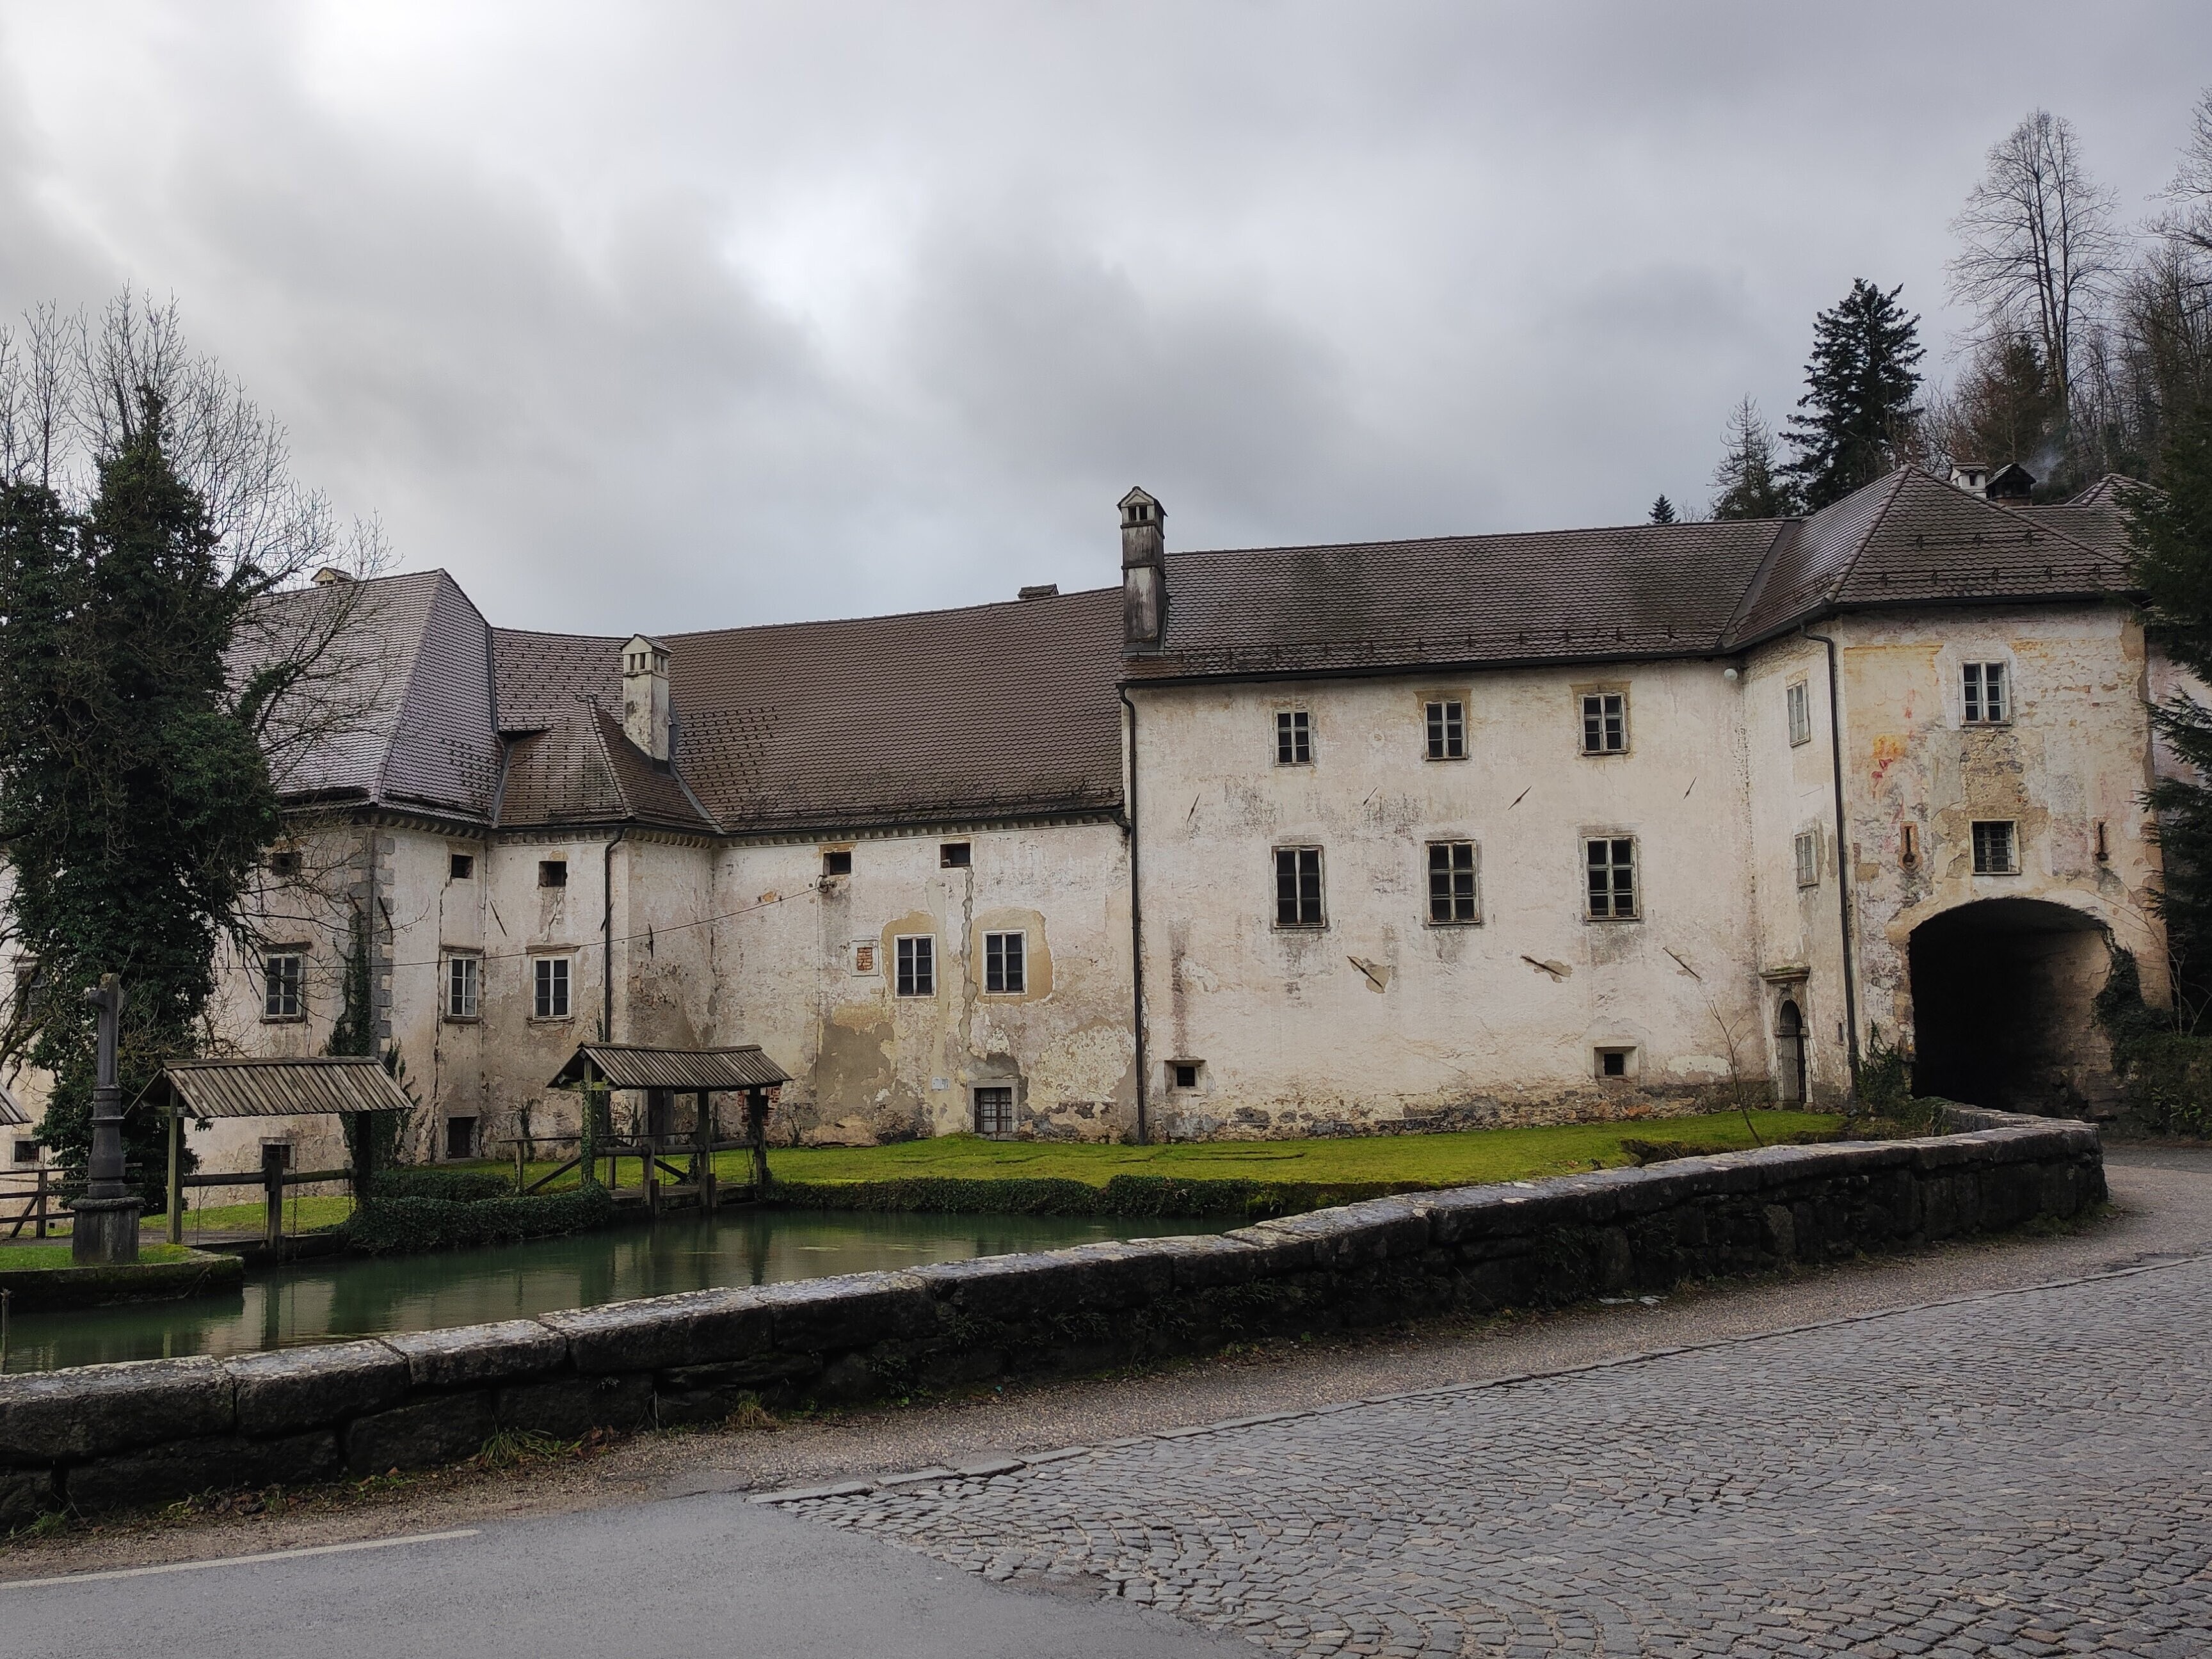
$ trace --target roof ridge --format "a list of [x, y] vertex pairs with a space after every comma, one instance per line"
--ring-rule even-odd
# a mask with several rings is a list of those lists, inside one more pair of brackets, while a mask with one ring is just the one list
[[[1873, 514], [1839, 565], [1834, 579], [1827, 584], [1822, 596], [1823, 604], [1835, 603], [1875, 536], [1880, 532], [1900, 495], [1907, 481], [1918, 469], [1908, 465], [1864, 488], [1871, 489], [1886, 483], [1889, 486]], [[1851, 498], [1847, 495], [1824, 510], [1832, 510]], [[1936, 483], [1933, 474], [1921, 474]]]
[[1628, 533], [1711, 532], [1715, 526], [1741, 525], [1782, 525], [1802, 520], [1790, 517], [1753, 520], [1693, 519], [1665, 525], [1640, 522], [1519, 531], [1477, 531], [1430, 536], [1307, 544], [1267, 544], [1170, 550], [1170, 559], [1389, 548], [1416, 548], [1462, 543], [1548, 539], [1567, 537]]

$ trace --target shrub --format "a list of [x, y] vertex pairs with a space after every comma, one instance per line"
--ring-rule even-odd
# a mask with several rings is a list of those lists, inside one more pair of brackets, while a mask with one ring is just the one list
[[2141, 1124], [2154, 1132], [2212, 1139], [2212, 1040], [2183, 1029], [2172, 1012], [2152, 1007], [2142, 999], [2138, 967], [2131, 953], [2114, 946], [2107, 982], [2094, 1004], [2097, 1018], [2109, 1037], [2126, 1108]]
[[373, 1196], [378, 1199], [424, 1198], [465, 1204], [513, 1195], [513, 1177], [490, 1171], [414, 1167], [397, 1167], [381, 1170], [373, 1176]]
[[374, 1197], [358, 1206], [341, 1230], [351, 1247], [369, 1254], [410, 1253], [566, 1235], [606, 1224], [617, 1217], [617, 1205], [604, 1188], [594, 1187], [547, 1195], [487, 1199], [465, 1202], [430, 1197]]

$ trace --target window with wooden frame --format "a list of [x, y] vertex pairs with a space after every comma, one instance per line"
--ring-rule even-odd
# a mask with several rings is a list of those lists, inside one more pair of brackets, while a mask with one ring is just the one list
[[895, 940], [895, 994], [902, 997], [930, 997], [935, 995], [934, 939], [933, 935], [898, 936]]
[[1797, 833], [1793, 842], [1796, 885], [1801, 888], [1814, 887], [1820, 884], [1820, 856], [1818, 832], [1809, 830]]
[[1792, 746], [1800, 746], [1810, 741], [1811, 724], [1808, 684], [1801, 681], [1789, 684], [1785, 693], [1789, 744]]
[[1276, 763], [1279, 765], [1309, 764], [1312, 759], [1310, 712], [1304, 709], [1279, 710], [1276, 714]]
[[573, 958], [564, 956], [539, 956], [532, 958], [532, 1018], [540, 1020], [560, 1020], [572, 1018]]
[[279, 947], [264, 953], [263, 959], [264, 1021], [276, 1022], [300, 1020], [305, 1017], [303, 993], [305, 945]]
[[1628, 746], [1626, 692], [1619, 690], [1601, 690], [1580, 694], [1583, 754], [1595, 756], [1624, 753]]
[[987, 1139], [1011, 1139], [1015, 1132], [1013, 1088], [1005, 1085], [977, 1086], [973, 1091], [975, 1133]]
[[473, 1021], [478, 1018], [481, 977], [481, 958], [475, 954], [456, 953], [447, 957], [446, 978], [445, 1018], [454, 1021]]
[[1971, 823], [1973, 873], [1979, 875], [2015, 874], [2019, 872], [2017, 825], [2013, 821], [1976, 821]]
[[1432, 925], [1469, 925], [1480, 922], [1478, 850], [1474, 842], [1465, 841], [1429, 842], [1426, 848], [1429, 906], [1428, 919]]
[[1425, 709], [1426, 757], [1431, 760], [1455, 760], [1466, 757], [1464, 704], [1457, 700], [1428, 701]]
[[1321, 848], [1313, 847], [1288, 847], [1273, 849], [1276, 882], [1276, 927], [1285, 928], [1319, 928], [1325, 926]]
[[1635, 842], [1632, 837], [1585, 838], [1586, 914], [1591, 920], [1633, 920], [1639, 915]]
[[2011, 707], [2007, 665], [2001, 661], [1968, 662], [1962, 666], [1962, 711], [1964, 723], [1970, 725], [1999, 725], [2008, 723]]
[[1025, 933], [1016, 932], [988, 932], [984, 934], [985, 977], [984, 989], [987, 994], [1016, 995], [1026, 993]]

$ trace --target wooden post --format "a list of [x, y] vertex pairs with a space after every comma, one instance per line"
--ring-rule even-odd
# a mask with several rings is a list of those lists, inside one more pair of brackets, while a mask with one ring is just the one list
[[366, 1113], [348, 1114], [353, 1126], [353, 1155], [352, 1195], [357, 1207], [372, 1195], [374, 1178], [374, 1116]]
[[525, 1143], [519, 1138], [513, 1142], [515, 1168], [515, 1193], [519, 1196], [524, 1193], [526, 1176]]
[[769, 1180], [765, 1139], [767, 1105], [765, 1089], [755, 1087], [746, 1090], [748, 1135], [750, 1145], [754, 1194], [757, 1202], [765, 1200]]
[[701, 1090], [696, 1095], [696, 1178], [702, 1212], [712, 1213], [716, 1206], [716, 1182], [714, 1167], [714, 1110], [710, 1091]]
[[49, 1222], [49, 1169], [42, 1164], [37, 1170], [36, 1187], [36, 1217], [34, 1237], [40, 1240], [48, 1237]]
[[170, 1100], [167, 1143], [167, 1241], [172, 1244], [182, 1244], [183, 1239], [181, 1166], [182, 1147], [182, 1115], [173, 1090]]
[[641, 1172], [648, 1215], [657, 1220], [660, 1207], [659, 1166], [659, 1138], [648, 1104], [645, 1140], [645, 1154]]
[[289, 1147], [281, 1145], [272, 1145], [263, 1147], [263, 1177], [265, 1196], [265, 1240], [273, 1255], [281, 1252], [283, 1221], [283, 1174], [289, 1163]]

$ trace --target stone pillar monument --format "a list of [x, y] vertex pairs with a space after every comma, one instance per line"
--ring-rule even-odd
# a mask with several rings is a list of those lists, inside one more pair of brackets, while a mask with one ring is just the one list
[[124, 1115], [118, 1079], [118, 1018], [127, 999], [117, 975], [103, 975], [100, 985], [83, 993], [85, 1000], [97, 1010], [97, 1070], [92, 1104], [93, 1141], [88, 1172], [88, 1192], [73, 1205], [72, 1261], [78, 1265], [130, 1264], [137, 1260], [141, 1200], [127, 1188], [122, 1132]]

